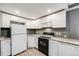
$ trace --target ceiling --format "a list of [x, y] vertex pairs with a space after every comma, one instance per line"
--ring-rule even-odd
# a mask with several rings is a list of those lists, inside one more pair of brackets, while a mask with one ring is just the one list
[[[25, 17], [29, 18], [34, 19], [47, 14], [54, 12], [60, 9], [66, 8], [66, 5], [68, 4], [64, 3], [0, 3], [0, 10], [1, 10], [14, 14]], [[51, 12], [47, 12], [47, 10], [51, 10]], [[19, 11], [17, 14], [16, 11]]]

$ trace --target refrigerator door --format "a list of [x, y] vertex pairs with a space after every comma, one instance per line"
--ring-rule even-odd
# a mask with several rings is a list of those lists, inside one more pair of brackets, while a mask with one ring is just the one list
[[20, 24], [16, 23], [18, 24], [12, 23], [11, 24], [11, 44], [12, 48], [11, 51], [12, 49], [11, 54], [14, 55], [15, 55], [27, 49], [27, 39], [26, 28], [24, 24]]
[[26, 34], [23, 34], [19, 35], [12, 35], [12, 55], [15, 55], [27, 49], [27, 39], [26, 41], [27, 37], [26, 39]]
[[17, 34], [24, 34], [25, 33], [26, 35], [26, 26], [21, 24], [11, 24], [11, 34], [14, 34], [12, 35]]

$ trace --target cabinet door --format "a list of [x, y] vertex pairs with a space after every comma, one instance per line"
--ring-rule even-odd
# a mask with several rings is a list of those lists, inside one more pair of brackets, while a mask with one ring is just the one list
[[38, 37], [35, 36], [34, 43], [35, 41], [35, 48], [39, 49], [38, 48]]
[[30, 29], [31, 27], [31, 20], [26, 20], [27, 29]]
[[75, 46], [74, 44], [73, 48], [74, 52], [73, 50], [73, 56], [79, 56], [79, 46]]
[[47, 27], [52, 27], [52, 19], [51, 15], [43, 18], [41, 18], [41, 27], [44, 27], [42, 28]]
[[49, 17], [48, 15], [46, 19], [47, 23], [47, 25], [46, 23], [47, 27], [52, 27], [52, 16], [50, 15]]
[[36, 28], [36, 23], [32, 20], [26, 20], [27, 29], [34, 29], [35, 26]]
[[36, 19], [38, 20], [34, 20], [33, 23], [33, 28], [36, 29], [40, 29], [41, 27], [40, 19]]
[[28, 39], [28, 48], [31, 48], [35, 47], [34, 36], [30, 36], [29, 34]]
[[26, 20], [28, 19], [21, 18], [20, 17], [18, 22], [25, 23], [25, 26], [27, 29], [27, 25]]
[[1, 41], [1, 56], [9, 56], [10, 54], [10, 40], [9, 40], [5, 39], [7, 40]]
[[26, 20], [26, 24], [28, 29], [40, 29], [41, 28], [40, 19], [36, 19], [38, 20], [31, 20], [33, 21], [29, 20]]
[[64, 43], [60, 43], [59, 46], [59, 56], [74, 56], [74, 52], [75, 52], [73, 45]]
[[11, 16], [7, 14], [2, 14], [2, 27], [8, 27], [9, 29], [10, 25], [10, 22]]
[[52, 25], [53, 27], [54, 28], [65, 28], [66, 26], [66, 11], [64, 10], [62, 11], [61, 11], [57, 13], [52, 16], [53, 18], [52, 24], [54, 25]]
[[25, 19], [23, 18], [19, 18], [19, 22], [21, 22], [25, 23]]
[[42, 28], [47, 27], [47, 23], [46, 18], [48, 17], [43, 17], [45, 18], [41, 18], [41, 26]]
[[19, 19], [21, 18], [14, 16], [11, 15], [11, 20], [9, 21], [13, 21], [18, 22], [21, 21]]
[[58, 42], [50, 40], [49, 41], [49, 56], [57, 56], [58, 54]]
[[38, 22], [39, 21], [35, 20], [33, 22], [32, 20], [31, 27], [33, 29], [37, 29], [38, 27], [37, 28]]

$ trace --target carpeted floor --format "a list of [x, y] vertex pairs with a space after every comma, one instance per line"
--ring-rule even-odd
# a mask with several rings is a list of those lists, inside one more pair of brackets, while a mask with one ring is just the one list
[[45, 55], [37, 50], [38, 49], [33, 48], [32, 49], [28, 49], [28, 50], [16, 56], [45, 56]]

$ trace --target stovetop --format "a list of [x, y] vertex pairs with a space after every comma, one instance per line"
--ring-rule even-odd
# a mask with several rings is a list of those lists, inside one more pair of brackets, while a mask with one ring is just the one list
[[44, 36], [40, 36], [40, 38], [41, 38], [44, 39], [42, 38], [46, 39], [50, 39], [51, 37]]

